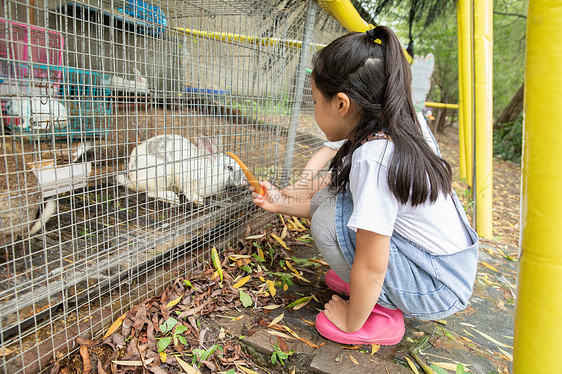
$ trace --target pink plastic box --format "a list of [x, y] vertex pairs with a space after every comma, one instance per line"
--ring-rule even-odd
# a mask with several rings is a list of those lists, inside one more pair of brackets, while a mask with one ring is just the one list
[[[24, 90], [19, 94], [27, 94], [31, 96], [50, 94], [58, 94], [62, 73], [60, 68], [62, 64], [64, 43], [64, 39], [61, 33], [56, 31], [7, 20], [0, 18], [0, 84], [9, 85], [13, 89]], [[56, 69], [50, 67], [58, 67]]]

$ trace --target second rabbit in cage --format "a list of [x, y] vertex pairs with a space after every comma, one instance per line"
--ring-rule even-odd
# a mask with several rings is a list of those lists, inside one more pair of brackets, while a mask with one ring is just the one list
[[218, 193], [231, 186], [242, 186], [247, 182], [241, 169], [231, 157], [218, 151], [218, 146], [208, 137], [199, 138], [196, 145], [187, 139], [179, 135], [160, 135], [149, 139], [136, 147], [130, 155], [126, 174], [119, 174], [115, 177], [117, 183], [134, 191], [146, 191], [148, 196], [174, 204], [181, 203], [178, 194], [182, 193], [190, 201], [197, 203], [204, 203], [204, 198]]

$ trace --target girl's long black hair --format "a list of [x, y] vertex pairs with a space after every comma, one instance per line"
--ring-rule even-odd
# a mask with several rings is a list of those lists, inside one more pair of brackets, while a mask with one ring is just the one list
[[411, 95], [411, 71], [398, 39], [390, 28], [383, 26], [378, 26], [367, 33], [351, 33], [338, 38], [320, 51], [314, 56], [312, 77], [318, 90], [329, 100], [340, 92], [347, 94], [357, 109], [360, 119], [349, 135], [347, 140], [337, 153], [330, 165], [332, 173], [332, 187], [345, 188], [349, 180], [352, 153], [361, 145], [361, 141], [370, 134], [382, 131], [389, 136], [394, 144], [394, 151], [388, 170], [388, 186], [399, 202], [416, 206], [428, 201], [435, 202], [440, 192], [450, 194], [452, 175], [450, 164], [435, 154], [426, 142], [417, 119]]

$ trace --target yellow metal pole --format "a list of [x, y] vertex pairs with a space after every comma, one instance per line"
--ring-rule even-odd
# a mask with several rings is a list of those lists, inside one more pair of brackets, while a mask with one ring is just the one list
[[430, 107], [442, 108], [455, 109], [459, 109], [459, 104], [442, 103], [432, 102], [425, 102], [425, 106]]
[[[351, 32], [364, 32], [375, 27], [374, 25], [370, 24], [363, 20], [350, 0], [318, 0], [318, 4], [340, 23], [344, 27]], [[413, 61], [413, 56], [410, 56], [404, 48], [403, 51], [410, 65]]]
[[464, 132], [465, 122], [464, 113], [465, 109], [464, 106], [465, 104], [463, 88], [464, 80], [463, 57], [462, 30], [463, 25], [462, 12], [462, 8], [461, 4], [464, 0], [459, 0], [457, 3], [457, 26], [458, 48], [457, 46], [458, 54], [458, 92], [459, 106], [458, 111], [459, 133], [459, 166], [460, 178], [466, 180], [466, 161]]
[[363, 20], [353, 5], [349, 0], [319, 0], [318, 3], [325, 9], [343, 26], [349, 31], [364, 32], [374, 27], [374, 26]]
[[517, 299], [515, 318], [514, 353], [513, 374], [538, 373], [560, 373], [560, 348], [562, 341], [562, 197], [560, 193], [562, 182], [562, 159], [559, 152], [562, 147], [562, 133], [559, 126], [562, 97], [562, 28], [562, 0], [530, 0], [528, 7], [525, 79], [525, 110], [523, 136], [521, 226], [521, 251], [519, 267]]
[[[188, 35], [199, 38], [204, 38], [213, 40], [217, 40], [225, 42], [235, 42], [259, 45], [262, 46], [272, 46], [283, 45], [288, 47], [301, 48], [301, 41], [297, 40], [283, 39], [264, 37], [259, 37], [240, 34], [229, 33], [213, 32], [176, 27], [175, 29], [179, 32]], [[317, 49], [325, 48], [326, 44], [310, 43]]]
[[492, 217], [493, 157], [493, 119], [492, 106], [493, 48], [492, 22], [493, 14], [493, 2], [488, 0], [474, 0], [474, 103], [475, 109], [474, 114], [475, 118], [474, 143], [474, 168], [473, 193], [476, 203], [476, 229], [479, 235], [486, 238], [492, 238], [492, 227], [493, 221]]
[[473, 128], [474, 124], [473, 119], [473, 113], [474, 109], [473, 104], [473, 86], [474, 82], [473, 78], [474, 74], [473, 67], [473, 45], [472, 14], [473, 4], [472, 0], [458, 0], [458, 16], [459, 28], [458, 32], [460, 35], [459, 52], [460, 66], [462, 70], [458, 75], [462, 81], [460, 88], [463, 104], [462, 113], [462, 128], [459, 126], [459, 132], [460, 158], [460, 164], [464, 166], [465, 171], [464, 176], [469, 186], [473, 186], [472, 180], [473, 170]]

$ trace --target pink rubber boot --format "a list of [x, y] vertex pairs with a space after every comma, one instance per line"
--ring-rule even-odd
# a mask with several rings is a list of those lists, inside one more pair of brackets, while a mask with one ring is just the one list
[[388, 309], [377, 304], [374, 308], [373, 311], [363, 326], [358, 330], [352, 333], [347, 333], [340, 330], [330, 322], [322, 311], [317, 315], [315, 323], [317, 331], [323, 336], [328, 339], [343, 344], [367, 344], [394, 345], [400, 343], [405, 331], [403, 313], [397, 309]]
[[325, 282], [327, 286], [335, 292], [349, 296], [350, 292], [350, 284], [345, 282], [338, 276], [334, 270], [331, 269], [326, 272], [325, 278]]
[[[330, 322], [323, 312], [319, 313], [316, 318], [316, 327], [319, 333], [326, 338], [339, 343], [346, 344], [369, 344], [392, 345], [397, 344], [401, 341], [405, 330], [403, 317], [403, 313], [397, 309], [389, 309], [376, 304], [371, 314], [361, 329], [352, 333], [347, 333], [340, 330]], [[325, 275], [326, 285], [335, 292], [349, 296], [350, 292], [350, 284], [344, 282], [331, 268]]]

